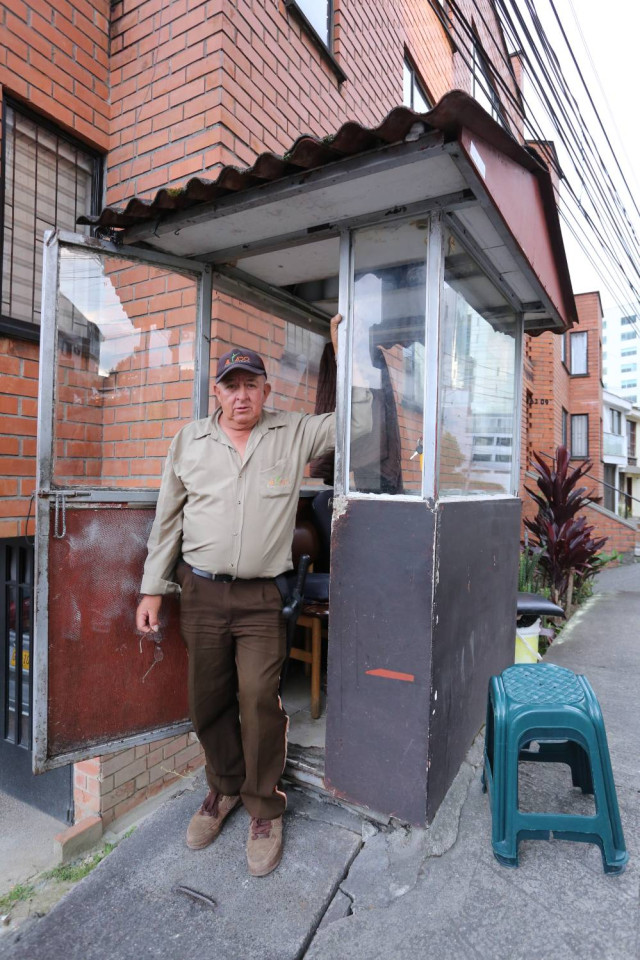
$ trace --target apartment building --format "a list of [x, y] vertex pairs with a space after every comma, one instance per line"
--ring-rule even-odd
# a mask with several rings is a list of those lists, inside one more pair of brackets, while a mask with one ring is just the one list
[[[602, 306], [599, 292], [575, 295], [579, 325], [559, 338], [545, 333], [536, 338], [528, 338], [525, 348], [523, 430], [521, 474], [521, 493], [525, 515], [533, 515], [535, 509], [524, 488], [532, 483], [531, 466], [534, 451], [551, 460], [558, 445], [565, 445], [576, 462], [589, 459], [593, 465], [587, 479], [599, 501], [586, 510], [588, 518], [595, 528], [594, 536], [608, 537], [607, 550], [616, 549], [624, 555], [634, 555], [637, 535], [635, 525], [619, 515], [625, 492], [631, 493], [631, 479], [625, 480], [624, 468], [627, 461], [627, 419], [632, 409], [632, 403], [603, 389], [605, 359]], [[632, 431], [629, 427], [629, 444]]]
[[640, 395], [638, 388], [638, 345], [640, 341], [640, 322], [635, 314], [630, 311], [622, 316], [617, 308], [608, 311], [603, 320], [603, 382], [607, 390], [616, 395], [622, 397], [631, 404], [636, 404]]

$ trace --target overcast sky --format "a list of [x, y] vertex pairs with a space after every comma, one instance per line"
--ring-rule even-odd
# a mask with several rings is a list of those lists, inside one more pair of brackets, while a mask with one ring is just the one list
[[[617, 3], [592, 0], [555, 0], [557, 10], [609, 137], [617, 152], [618, 160], [640, 208], [640, 164], [638, 160], [640, 141], [638, 100], [640, 93], [640, 84], [638, 79], [640, 6], [636, 0], [621, 0]], [[605, 163], [619, 189], [624, 189], [621, 179], [584, 95], [580, 91], [580, 83], [575, 73], [565, 44], [556, 27], [549, 0], [536, 0], [535, 6], [561, 62], [565, 66], [565, 76], [574, 94], [584, 105], [584, 115], [596, 142], [600, 145]], [[566, 230], [565, 241], [575, 293], [600, 290], [605, 312], [614, 306], [614, 299]], [[630, 210], [636, 231], [640, 237], [640, 219], [634, 210]]]

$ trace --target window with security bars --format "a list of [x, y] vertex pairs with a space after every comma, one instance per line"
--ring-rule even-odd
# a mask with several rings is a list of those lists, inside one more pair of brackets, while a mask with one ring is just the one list
[[2, 251], [2, 271], [0, 277], [0, 331], [37, 338], [41, 314], [41, 288], [43, 235], [46, 230], [55, 227], [80, 232], [89, 228], [76, 227], [78, 216], [96, 213], [101, 203], [102, 179], [102, 160], [98, 154], [32, 113], [6, 100], [3, 108], [2, 207], [2, 229], [0, 236]]
[[31, 720], [32, 712], [33, 671], [32, 666], [32, 604], [34, 557], [33, 546], [20, 537], [0, 541], [0, 574], [2, 590], [0, 597], [0, 616], [2, 648], [2, 668], [0, 674], [0, 698], [2, 722], [2, 739], [31, 750], [32, 736]]

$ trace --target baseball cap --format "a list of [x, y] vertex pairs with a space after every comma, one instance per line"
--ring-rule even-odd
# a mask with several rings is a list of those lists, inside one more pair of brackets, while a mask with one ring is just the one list
[[220, 357], [218, 361], [215, 383], [219, 383], [228, 373], [235, 369], [242, 370], [252, 373], [265, 376], [267, 375], [263, 360], [258, 354], [250, 350], [244, 349], [234, 349], [227, 352]]

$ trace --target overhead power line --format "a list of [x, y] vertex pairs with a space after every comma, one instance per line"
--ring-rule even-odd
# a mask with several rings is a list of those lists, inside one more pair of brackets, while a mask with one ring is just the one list
[[[474, 6], [474, 23], [470, 21], [456, 0], [450, 0], [451, 31], [460, 57], [490, 100], [497, 94], [501, 104], [501, 117], [505, 127], [515, 139], [526, 129], [536, 141], [556, 141], [560, 161], [549, 155], [546, 160], [562, 182], [560, 209], [561, 218], [619, 308], [624, 312], [630, 300], [639, 306], [630, 312], [640, 313], [640, 242], [638, 238], [639, 208], [588, 87], [582, 70], [559, 16], [554, 0], [548, 0], [552, 18], [558, 26], [562, 43], [558, 50], [554, 48], [532, 0], [495, 0], [495, 6], [503, 31], [503, 36], [488, 24], [480, 4]], [[533, 97], [517, 89], [507, 42], [521, 56]], [[576, 87], [583, 90], [586, 98], [582, 106], [565, 76], [562, 61], [574, 66], [578, 78]], [[479, 49], [490, 69], [491, 78], [483, 77], [475, 68]], [[482, 45], [477, 27], [481, 24], [486, 42]], [[602, 139], [599, 144], [591, 129], [601, 131]]]

